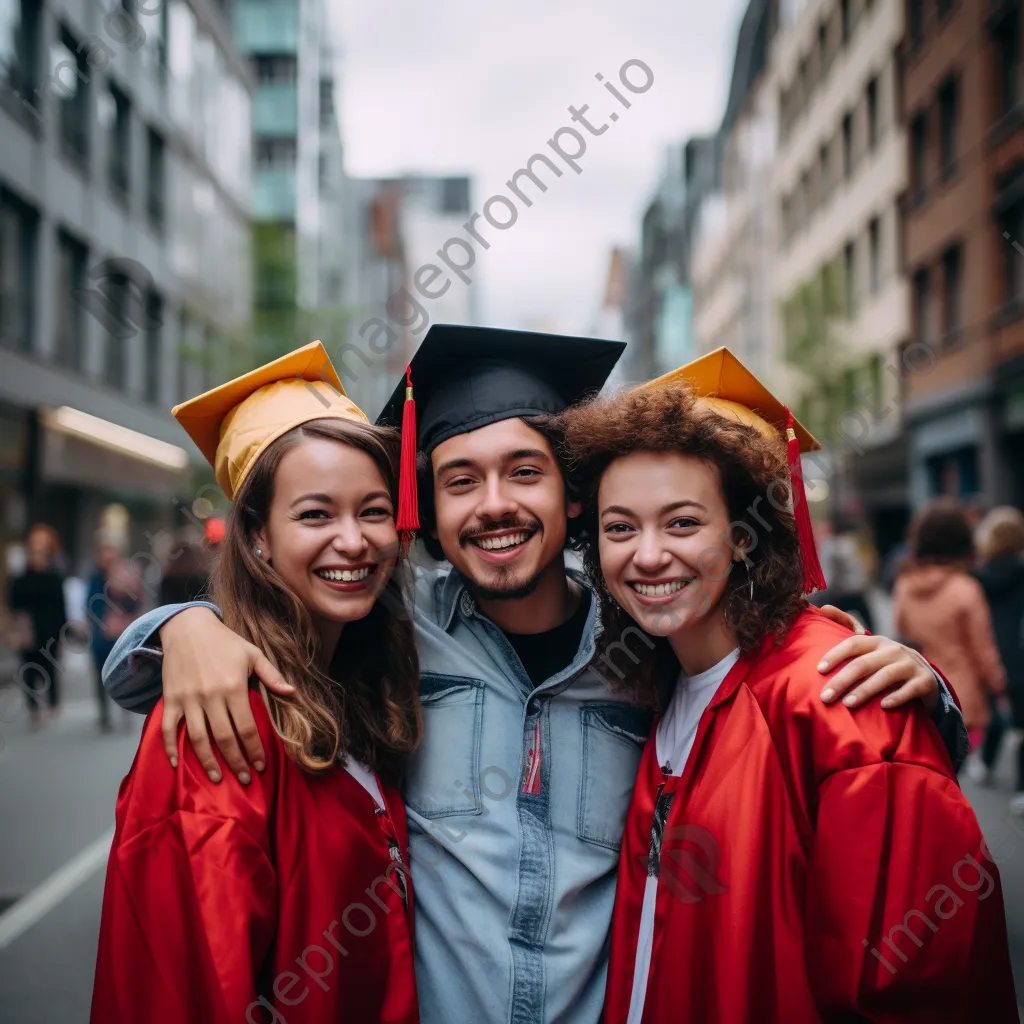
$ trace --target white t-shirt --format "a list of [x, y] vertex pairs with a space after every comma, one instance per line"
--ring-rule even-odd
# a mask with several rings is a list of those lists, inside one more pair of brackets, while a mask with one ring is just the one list
[[376, 775], [364, 764], [348, 755], [345, 767], [349, 773], [374, 799], [380, 808], [384, 809], [385, 805]]
[[[678, 776], [682, 774], [691, 751], [701, 717], [721, 684], [741, 655], [738, 648], [713, 666], [694, 677], [680, 676], [674, 693], [656, 731], [656, 750], [659, 764], [668, 775]], [[637, 945], [632, 992], [627, 1024], [640, 1024], [643, 1013], [652, 951], [658, 878], [650, 874], [646, 880]]]

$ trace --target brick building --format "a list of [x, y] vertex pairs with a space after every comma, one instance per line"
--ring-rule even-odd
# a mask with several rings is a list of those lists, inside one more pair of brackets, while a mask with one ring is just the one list
[[907, 0], [903, 54], [902, 114], [907, 128], [908, 182], [905, 200], [903, 263], [910, 284], [911, 334], [904, 352], [904, 415], [908, 438], [911, 501], [916, 507], [936, 494], [951, 494], [985, 503], [1024, 503], [1024, 91], [1021, 84], [1022, 14], [1019, 0]]

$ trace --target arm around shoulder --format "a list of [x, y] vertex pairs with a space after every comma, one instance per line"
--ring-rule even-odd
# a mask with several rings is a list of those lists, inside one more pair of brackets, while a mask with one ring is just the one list
[[103, 685], [113, 700], [127, 710], [147, 714], [160, 698], [162, 690], [162, 647], [158, 631], [180, 612], [190, 608], [207, 608], [219, 616], [220, 612], [215, 604], [199, 601], [182, 604], [167, 605], [148, 612], [131, 623], [119, 637], [106, 661], [103, 671]]

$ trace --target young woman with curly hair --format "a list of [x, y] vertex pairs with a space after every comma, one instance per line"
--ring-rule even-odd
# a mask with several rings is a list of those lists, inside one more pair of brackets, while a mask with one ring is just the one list
[[[372, 425], [346, 396], [321, 344], [314, 343], [178, 407], [174, 414], [213, 465], [219, 485], [233, 502], [214, 570], [212, 592], [228, 625], [246, 638], [288, 683], [287, 693], [243, 689], [236, 699], [251, 712], [267, 760], [250, 777], [236, 778], [222, 768], [209, 775], [184, 727], [179, 728], [168, 760], [161, 731], [167, 708], [159, 701], [146, 720], [137, 757], [117, 796], [116, 829], [107, 873], [91, 1019], [96, 1024], [221, 1024], [344, 1021], [415, 1024], [419, 1019], [413, 962], [413, 914], [405, 807], [398, 788], [421, 733], [417, 659], [395, 572], [399, 538], [396, 527], [398, 435]], [[214, 735], [232, 725], [209, 713]]]
[[[603, 601], [605, 654], [619, 659], [648, 645], [656, 657], [641, 659], [631, 685], [640, 700], [664, 708], [647, 742], [625, 828], [612, 929], [605, 1024], [681, 1021], [761, 1024], [850, 1020], [921, 1022], [1016, 1021], [1016, 1010], [999, 878], [939, 736], [920, 705], [885, 713], [875, 701], [856, 711], [820, 702], [819, 661], [848, 632], [807, 604], [799, 529], [792, 508], [785, 442], [786, 412], [730, 355], [732, 384], [703, 389], [705, 397], [665, 381], [571, 410], [565, 417], [567, 449], [582, 496], [586, 565]], [[660, 673], [674, 666], [675, 689], [663, 696]]]

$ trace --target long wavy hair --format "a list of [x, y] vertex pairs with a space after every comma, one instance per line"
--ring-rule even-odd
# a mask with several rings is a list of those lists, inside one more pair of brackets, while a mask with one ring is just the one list
[[[404, 605], [400, 564], [365, 618], [346, 623], [327, 673], [321, 667], [321, 644], [309, 611], [269, 562], [255, 556], [253, 539], [266, 522], [273, 497], [276, 472], [284, 455], [309, 438], [323, 438], [350, 446], [369, 455], [384, 476], [392, 498], [396, 500], [399, 441], [396, 432], [342, 420], [326, 419], [303, 423], [276, 440], [262, 453], [238, 492], [227, 519], [225, 536], [212, 573], [211, 590], [228, 626], [263, 651], [296, 690], [288, 698], [264, 691], [271, 719], [291, 758], [313, 773], [331, 768], [341, 755], [358, 759], [393, 783], [401, 780], [406, 759], [419, 743], [422, 723], [418, 697], [419, 673], [411, 620]], [[382, 556], [398, 558], [398, 550]]]
[[[563, 416], [565, 435], [564, 453], [583, 505], [580, 526], [584, 566], [601, 600], [603, 629], [597, 645], [599, 657], [637, 624], [614, 600], [601, 570], [598, 546], [599, 528], [598, 489], [603, 472], [615, 459], [638, 451], [677, 452], [699, 458], [717, 468], [730, 519], [739, 537], [757, 537], [746, 558], [733, 563], [722, 600], [724, 614], [744, 653], [756, 651], [769, 636], [780, 642], [799, 613], [807, 606], [795, 519], [790, 508], [789, 476], [783, 441], [766, 438], [760, 431], [706, 411], [686, 388], [675, 386], [627, 391], [608, 398], [599, 398], [569, 410]], [[678, 664], [666, 638], [647, 636], [649, 652], [620, 684], [641, 705], [657, 707], [665, 681], [678, 673]]]

